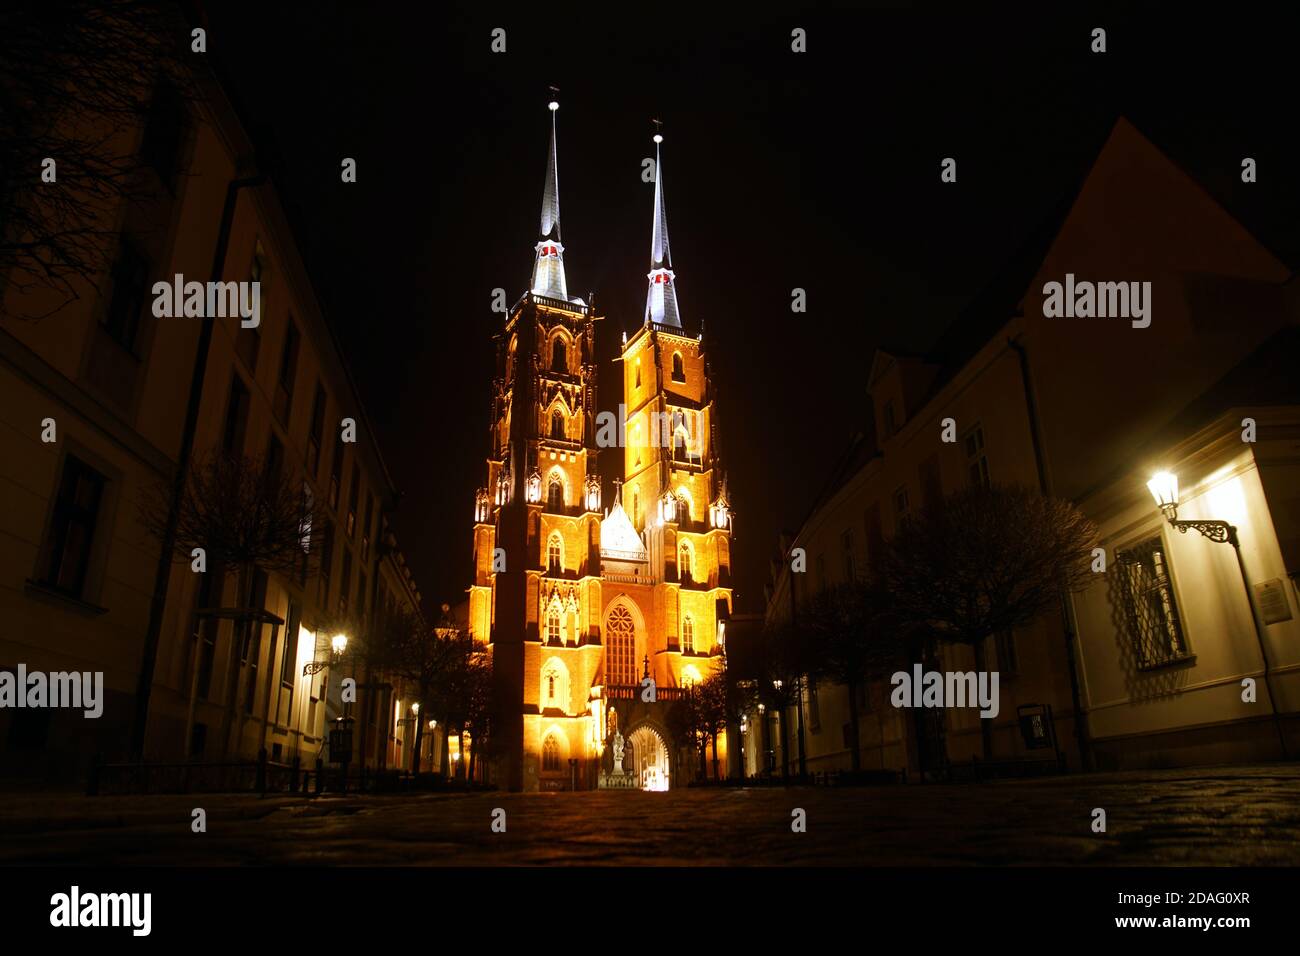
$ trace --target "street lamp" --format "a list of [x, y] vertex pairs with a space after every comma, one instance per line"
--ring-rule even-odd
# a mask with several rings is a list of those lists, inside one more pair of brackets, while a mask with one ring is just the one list
[[1281, 726], [1270, 678], [1271, 670], [1262, 627], [1256, 608], [1239, 541], [1237, 528], [1229, 522], [1221, 520], [1181, 520], [1177, 518], [1179, 499], [1179, 486], [1176, 474], [1169, 471], [1161, 471], [1152, 476], [1147, 485], [1161, 513], [1172, 527], [1185, 534], [1189, 529], [1195, 530], [1213, 542], [1230, 544], [1233, 548], [1250, 610], [1264, 669], [1264, 678], [1284, 759], [1290, 759], [1287, 743]]
[[345, 651], [348, 643], [348, 639], [346, 635], [342, 633], [338, 633], [331, 638], [331, 650], [337, 656], [341, 656]]

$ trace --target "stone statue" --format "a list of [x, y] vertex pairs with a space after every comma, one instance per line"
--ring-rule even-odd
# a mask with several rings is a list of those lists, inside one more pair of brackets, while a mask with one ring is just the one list
[[624, 738], [615, 728], [613, 742], [613, 756], [614, 760], [613, 773], [620, 774], [624, 772], [622, 763], [624, 755]]

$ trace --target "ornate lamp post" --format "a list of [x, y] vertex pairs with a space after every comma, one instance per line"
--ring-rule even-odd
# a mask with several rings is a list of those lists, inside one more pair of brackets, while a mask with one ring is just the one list
[[1234, 550], [1240, 575], [1246, 595], [1263, 664], [1265, 685], [1268, 693], [1274, 722], [1284, 759], [1289, 759], [1289, 752], [1278, 714], [1277, 705], [1270, 678], [1271, 670], [1263, 630], [1244, 563], [1236, 526], [1222, 520], [1180, 520], [1177, 516], [1179, 501], [1179, 486], [1177, 477], [1173, 472], [1163, 471], [1155, 475], [1146, 483], [1159, 509], [1170, 525], [1184, 534], [1189, 530], [1195, 530], [1213, 542], [1230, 544]]

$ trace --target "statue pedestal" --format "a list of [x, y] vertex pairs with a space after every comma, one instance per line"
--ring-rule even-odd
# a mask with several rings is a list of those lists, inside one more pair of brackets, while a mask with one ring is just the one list
[[631, 771], [615, 771], [611, 772], [602, 772], [598, 780], [598, 789], [639, 789], [639, 782], [635, 773]]

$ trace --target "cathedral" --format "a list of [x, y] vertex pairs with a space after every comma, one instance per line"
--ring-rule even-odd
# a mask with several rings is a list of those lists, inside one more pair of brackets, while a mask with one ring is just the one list
[[[685, 784], [697, 767], [684, 741], [674, 740], [672, 710], [695, 685], [723, 666], [724, 627], [731, 612], [731, 513], [716, 445], [715, 403], [701, 322], [690, 328], [679, 307], [666, 223], [661, 138], [657, 133], [650, 266], [644, 316], [634, 335], [625, 334], [616, 368], [621, 376], [616, 427], [601, 427], [612, 416], [597, 407], [597, 316], [593, 302], [571, 294], [566, 279], [559, 201], [555, 102], [550, 102], [551, 126], [540, 221], [530, 284], [496, 333], [487, 482], [476, 495], [473, 532], [474, 579], [469, 591], [469, 631], [492, 656], [494, 696], [490, 754], [494, 783], [511, 790], [583, 789], [608, 786], [660, 790]], [[604, 449], [621, 456], [620, 477], [608, 491], [602, 487], [597, 455]]]

